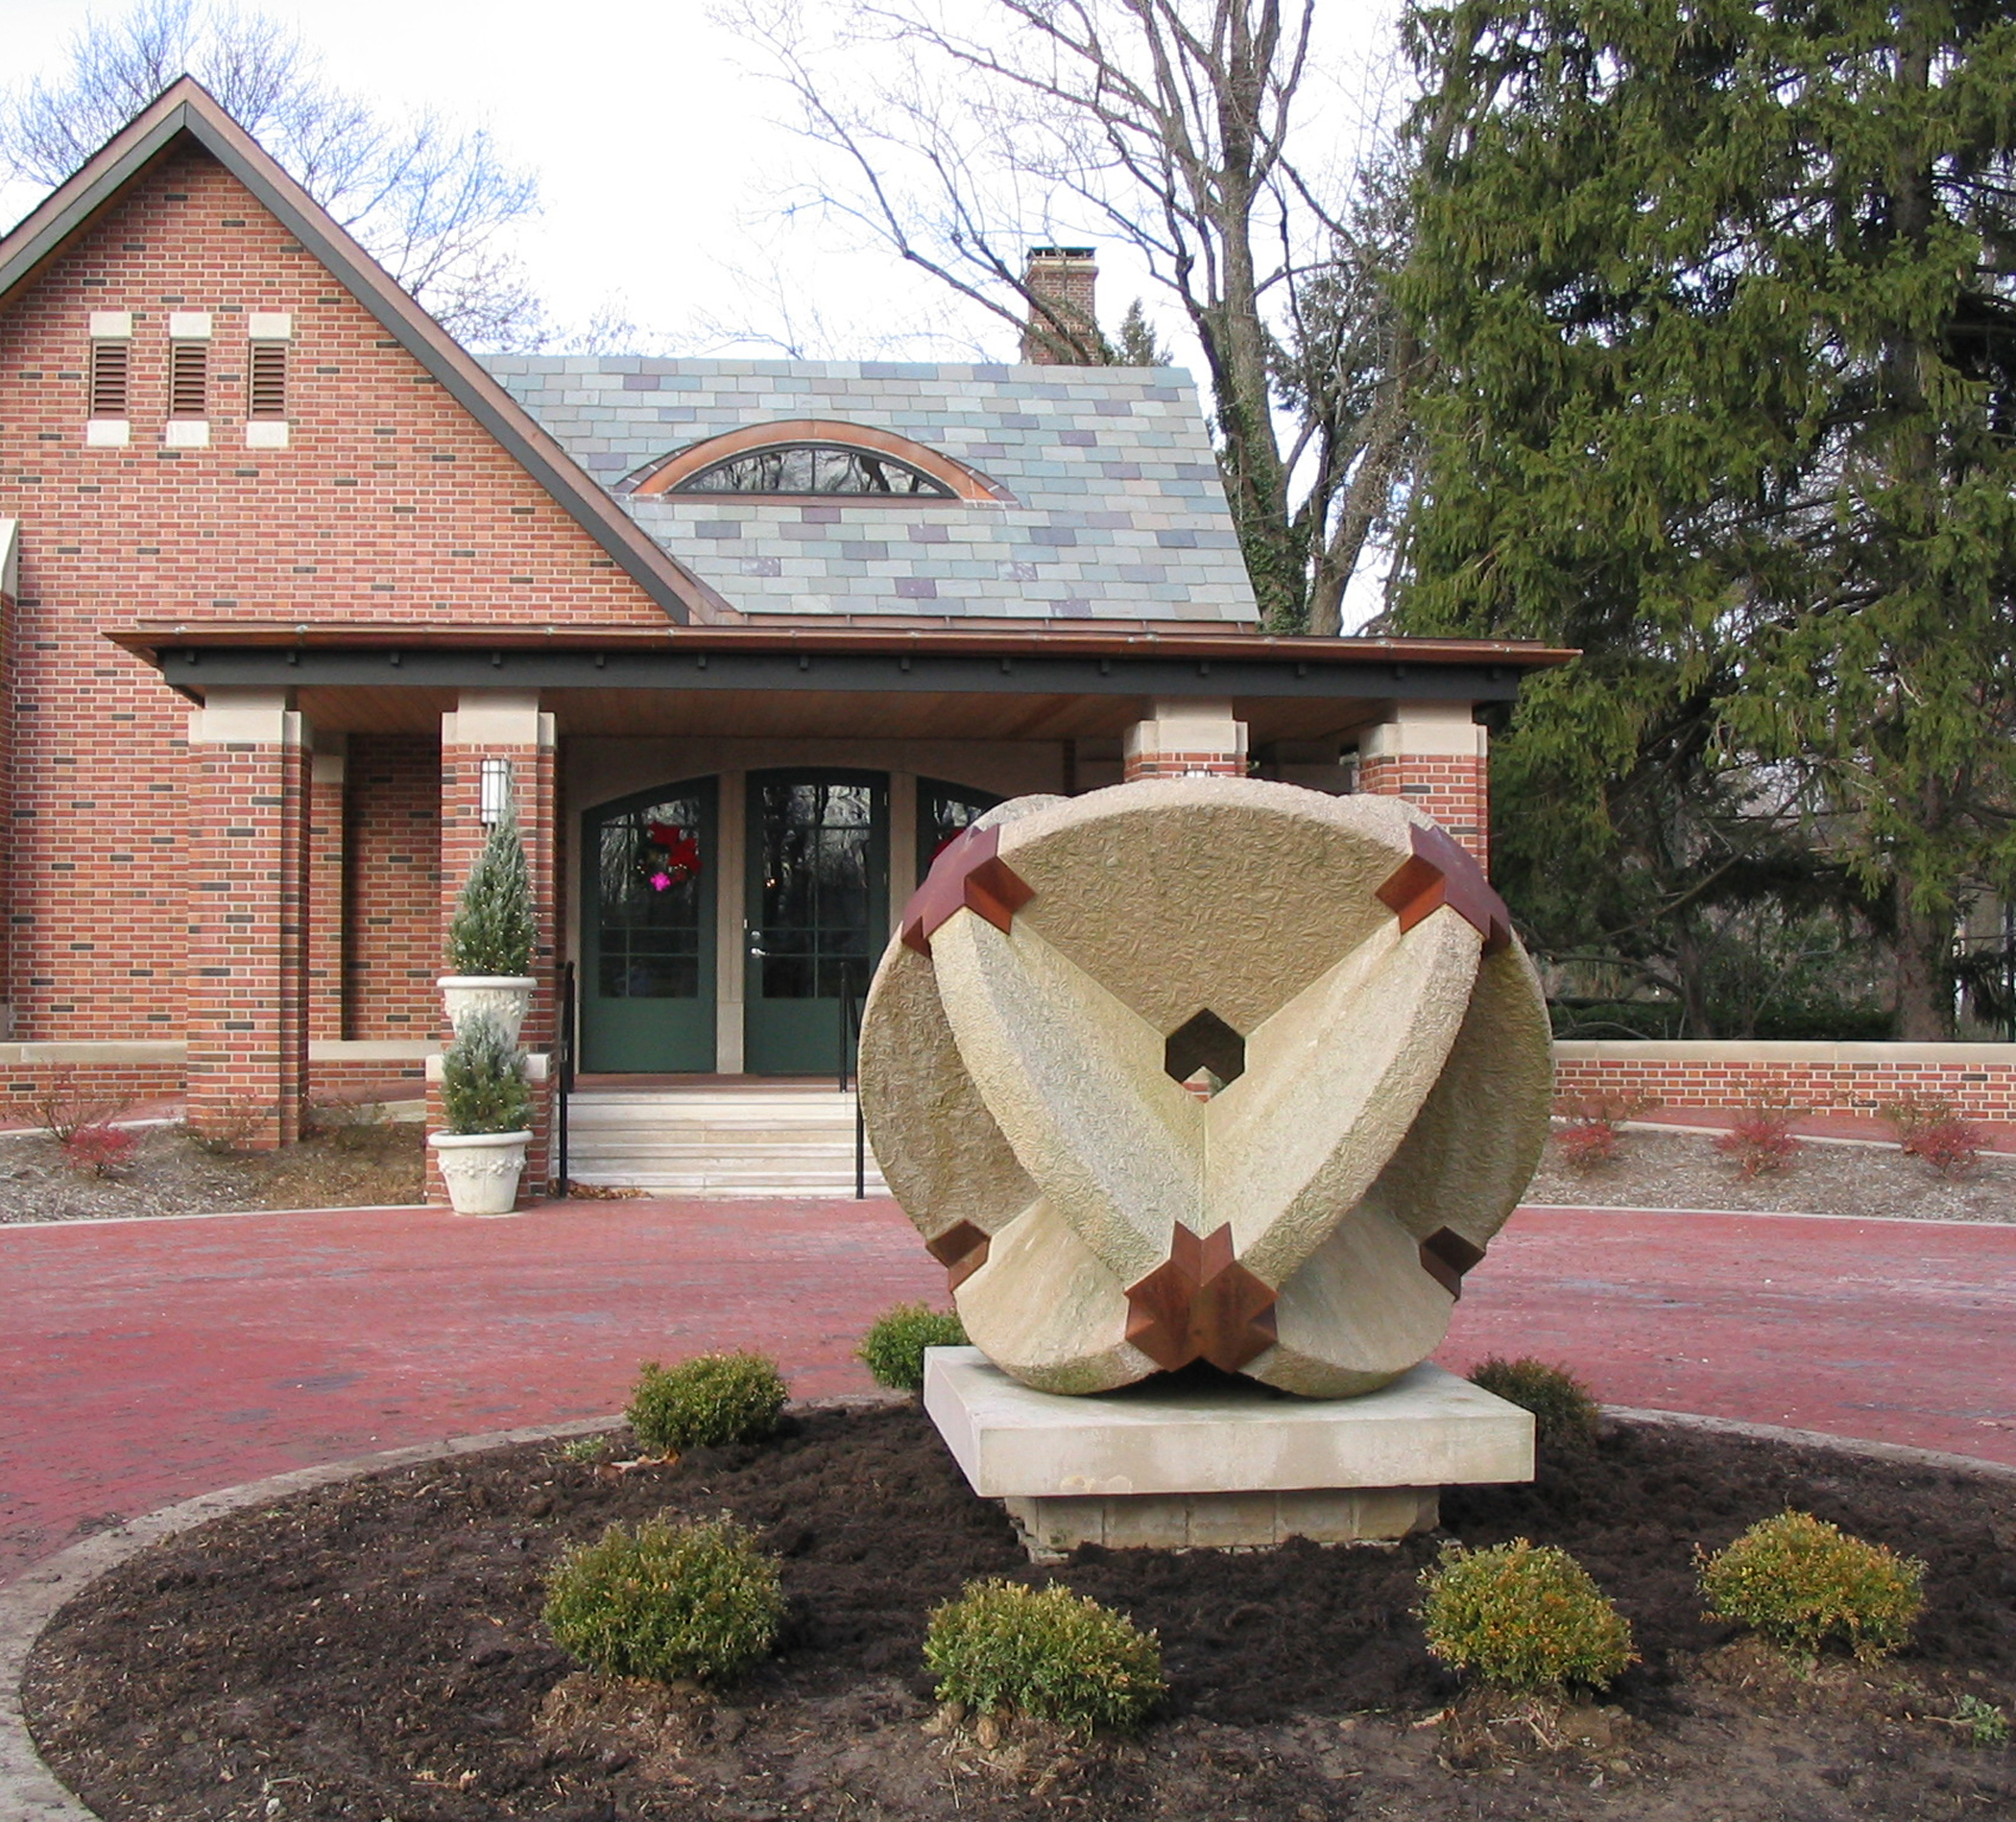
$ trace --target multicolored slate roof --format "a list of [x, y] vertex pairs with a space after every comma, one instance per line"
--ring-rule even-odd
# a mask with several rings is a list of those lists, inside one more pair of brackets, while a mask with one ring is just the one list
[[[744, 612], [1188, 622], [1248, 627], [1258, 619], [1193, 385], [1180, 370], [508, 355], [481, 357], [484, 366], [667, 553]], [[838, 420], [912, 440], [972, 467], [1010, 496], [1001, 501], [820, 498], [632, 491], [635, 482], [668, 456], [726, 432], [809, 420]]]

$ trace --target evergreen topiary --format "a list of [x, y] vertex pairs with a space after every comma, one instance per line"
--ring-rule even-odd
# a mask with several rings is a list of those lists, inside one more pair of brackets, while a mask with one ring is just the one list
[[1602, 1690], [1636, 1659], [1629, 1625], [1588, 1574], [1566, 1551], [1521, 1539], [1475, 1552], [1456, 1543], [1445, 1545], [1436, 1565], [1423, 1570], [1419, 1581], [1428, 1593], [1418, 1612], [1427, 1632], [1429, 1651], [1455, 1668], [1475, 1670], [1485, 1682], [1516, 1691], [1557, 1690], [1572, 1682]]
[[1859, 1539], [1810, 1514], [1789, 1510], [1755, 1524], [1718, 1553], [1696, 1552], [1701, 1588], [1712, 1617], [1749, 1625], [1781, 1650], [1812, 1657], [1830, 1637], [1839, 1637], [1861, 1660], [1874, 1662], [1904, 1643], [1923, 1605], [1924, 1563]]
[[625, 1414], [643, 1448], [667, 1454], [687, 1449], [762, 1440], [774, 1433], [786, 1398], [785, 1384], [773, 1358], [753, 1353], [718, 1353], [693, 1357], [667, 1370], [655, 1361], [644, 1362]]
[[459, 896], [447, 937], [450, 972], [461, 975], [524, 977], [531, 973], [536, 937], [531, 876], [515, 806], [508, 805], [491, 831]]
[[958, 1313], [933, 1311], [920, 1302], [894, 1306], [874, 1323], [855, 1353], [878, 1384], [900, 1391], [919, 1392], [923, 1386], [925, 1350], [933, 1346], [967, 1346], [968, 1337]]
[[494, 1014], [479, 1010], [467, 1017], [444, 1055], [442, 1084], [446, 1132], [457, 1135], [514, 1133], [530, 1129], [531, 1102], [518, 1051]]
[[1009, 1709], [1079, 1732], [1133, 1728], [1166, 1690], [1157, 1636], [1140, 1631], [1129, 1618], [1057, 1583], [1038, 1590], [1003, 1580], [970, 1583], [958, 1598], [942, 1604], [929, 1617], [924, 1664], [937, 1679], [937, 1699], [987, 1714]]
[[1594, 1436], [1601, 1409], [1586, 1385], [1567, 1370], [1529, 1356], [1509, 1360], [1494, 1355], [1478, 1365], [1469, 1377], [1474, 1384], [1533, 1414], [1537, 1439], [1543, 1444], [1565, 1444], [1587, 1440]]
[[725, 1519], [675, 1527], [655, 1520], [633, 1530], [612, 1524], [599, 1541], [568, 1551], [549, 1576], [543, 1617], [559, 1645], [592, 1669], [608, 1676], [726, 1682], [772, 1651], [785, 1606], [778, 1566], [740, 1526]]

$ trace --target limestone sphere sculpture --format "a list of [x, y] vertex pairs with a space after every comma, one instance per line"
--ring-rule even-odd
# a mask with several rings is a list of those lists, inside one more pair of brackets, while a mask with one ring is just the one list
[[1440, 827], [1399, 799], [1333, 796], [1260, 780], [1198, 778], [1133, 782], [1070, 799], [1022, 798], [990, 812], [940, 851], [880, 963], [863, 1012], [859, 1073], [864, 1118], [886, 1182], [948, 1274], [969, 1338], [1008, 1375], [1043, 1391], [1095, 1394], [1202, 1359], [1291, 1393], [1333, 1398], [1376, 1390], [1425, 1358], [1441, 1341], [1461, 1284], [1525, 1188], [1548, 1129], [1549, 1027], [1538, 979], [1476, 861]]

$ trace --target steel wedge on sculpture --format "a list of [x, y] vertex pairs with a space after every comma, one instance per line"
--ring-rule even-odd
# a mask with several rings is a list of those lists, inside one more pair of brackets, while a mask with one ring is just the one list
[[1009, 1380], [1034, 1394], [1099, 1396], [1200, 1363], [1305, 1400], [1358, 1402], [1409, 1377], [1417, 1391], [1463, 1284], [1524, 1189], [1546, 1139], [1551, 1081], [1547, 1014], [1539, 982], [1476, 861], [1437, 826], [1396, 798], [1338, 797], [1259, 780], [1201, 778], [1129, 783], [1072, 799], [1023, 798], [992, 811], [942, 850], [903, 916], [871, 988], [861, 1033], [863, 1112], [885, 1179], [948, 1275], [972, 1343]]

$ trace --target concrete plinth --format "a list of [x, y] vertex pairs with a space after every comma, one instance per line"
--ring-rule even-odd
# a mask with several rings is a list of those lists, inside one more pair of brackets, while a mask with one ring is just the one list
[[1344, 1400], [1300, 1400], [1248, 1380], [1202, 1384], [1150, 1381], [1093, 1398], [1036, 1392], [1012, 1379], [972, 1347], [926, 1352], [924, 1407], [977, 1495], [1002, 1499], [1033, 1549], [1046, 1554], [1088, 1543], [1139, 1547], [1252, 1547], [1298, 1536], [1324, 1543], [1387, 1541], [1434, 1526], [1441, 1486], [1528, 1480], [1533, 1474], [1533, 1421], [1527, 1412], [1426, 1362], [1378, 1392]]

